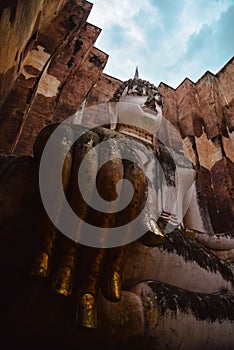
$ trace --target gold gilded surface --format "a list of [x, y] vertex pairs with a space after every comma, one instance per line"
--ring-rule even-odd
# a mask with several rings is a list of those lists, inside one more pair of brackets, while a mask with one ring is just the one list
[[104, 267], [101, 280], [101, 290], [104, 296], [109, 300], [113, 302], [117, 302], [121, 300], [122, 288], [122, 271], [124, 266], [126, 251], [125, 245], [120, 247], [116, 247], [109, 250], [106, 256]]
[[72, 165], [72, 156], [71, 152], [68, 152], [65, 158], [62, 171], [62, 182], [64, 190], [65, 191], [67, 190], [70, 178]]
[[57, 263], [54, 281], [52, 286], [52, 290], [58, 293], [66, 296], [71, 295], [72, 291], [73, 283], [75, 272], [77, 257], [77, 243], [63, 236], [61, 239], [61, 248], [59, 258], [57, 258]]
[[42, 226], [43, 228], [41, 236], [41, 241], [39, 250], [36, 254], [34, 260], [32, 269], [31, 274], [34, 275], [45, 277], [47, 277], [49, 274], [51, 260], [52, 252], [56, 235], [57, 235], [57, 229], [48, 221], [47, 217], [43, 217], [42, 220]]
[[121, 278], [120, 274], [116, 271], [115, 271], [111, 274], [109, 284], [108, 298], [112, 301], [114, 301], [116, 302], [121, 300], [121, 293], [122, 287]]
[[86, 277], [87, 284], [86, 285], [86, 290], [94, 295], [96, 295], [97, 294], [98, 286], [102, 269], [102, 264], [105, 257], [105, 252], [103, 249], [99, 249], [95, 252], [96, 251], [93, 251], [94, 255], [94, 258], [91, 263], [90, 270], [87, 274]]
[[146, 234], [142, 237], [141, 236], [141, 241], [144, 245], [152, 247], [163, 244], [164, 243], [166, 239], [165, 236], [162, 231], [159, 227], [154, 219], [150, 219], [147, 225], [149, 229]]
[[156, 235], [151, 232], [147, 232], [140, 240], [143, 245], [150, 247], [154, 247], [163, 244], [165, 242], [165, 238], [164, 236]]
[[57, 273], [52, 288], [56, 293], [61, 294], [65, 296], [67, 296], [71, 295], [72, 287], [72, 272], [70, 268], [66, 267], [62, 267]]
[[49, 268], [49, 262], [50, 258], [48, 254], [44, 252], [39, 252], [36, 257], [34, 261], [33, 268], [32, 266], [31, 274], [35, 276], [47, 277], [48, 276]]
[[[55, 242], [58, 232], [57, 228], [56, 228], [45, 214], [43, 210], [39, 214], [39, 222], [38, 229], [40, 237], [40, 243], [39, 252], [37, 253], [33, 263], [31, 274], [39, 276], [47, 277], [49, 273], [52, 254], [54, 248]], [[70, 152], [66, 156], [63, 167], [62, 178], [63, 183], [64, 191], [66, 191], [69, 182], [71, 169], [72, 159]], [[55, 198], [55, 202], [57, 207], [57, 215], [58, 219], [63, 204], [61, 198]]]
[[96, 328], [97, 326], [97, 315], [96, 304], [95, 299], [93, 295], [88, 293], [84, 293], [81, 297], [79, 301], [77, 319], [77, 323], [81, 326], [89, 328]]
[[190, 229], [185, 229], [184, 232], [185, 235], [192, 238], [195, 238], [196, 234], [195, 234], [194, 230]]
[[102, 264], [104, 259], [105, 253], [105, 249], [100, 249], [88, 247], [81, 247], [82, 252], [81, 256], [82, 260], [82, 264], [78, 267], [80, 267], [78, 276], [79, 276], [78, 282], [79, 284], [78, 300], [76, 310], [76, 317], [77, 323], [81, 326], [88, 328], [96, 328], [97, 326], [96, 295], [97, 297], [99, 286], [100, 281], [100, 277], [102, 270]]

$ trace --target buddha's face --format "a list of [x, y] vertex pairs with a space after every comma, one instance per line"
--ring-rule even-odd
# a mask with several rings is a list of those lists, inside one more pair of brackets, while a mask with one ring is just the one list
[[162, 97], [156, 89], [154, 92], [152, 90], [152, 94], [147, 94], [147, 92], [146, 88], [142, 87], [141, 88], [139, 92], [139, 87], [137, 84], [130, 88], [126, 87], [119, 101], [120, 102], [127, 102], [137, 104], [146, 112], [148, 113], [152, 113], [152, 115], [160, 117], [162, 114]]
[[124, 90], [119, 100], [119, 103], [117, 107], [118, 119], [121, 120], [128, 120], [129, 124], [135, 125], [145, 129], [153, 134], [157, 132], [160, 127], [162, 120], [162, 97], [157, 90], [150, 91], [152, 92], [147, 94], [147, 89], [141, 86], [140, 88], [137, 84], [130, 87], [132, 88], [126, 87]]

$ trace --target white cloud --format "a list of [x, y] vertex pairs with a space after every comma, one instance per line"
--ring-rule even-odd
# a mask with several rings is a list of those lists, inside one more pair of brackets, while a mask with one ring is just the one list
[[93, 22], [94, 21], [96, 25], [107, 29], [113, 25], [117, 24], [121, 26], [126, 27], [129, 21], [131, 22], [134, 16], [138, 15], [141, 10], [143, 10], [147, 13], [155, 13], [156, 11], [149, 0], [138, 0], [133, 2], [132, 0], [112, 0], [114, 1], [106, 0], [92, 0], [93, 6], [91, 13], [89, 16], [89, 20]]
[[[138, 0], [134, 2], [131, 0], [115, 0], [111, 1], [107, 0], [93, 0], [93, 7], [88, 20], [92, 23], [98, 26], [106, 31], [110, 30], [113, 26], [117, 25], [123, 28], [126, 36], [143, 43], [146, 39], [144, 35], [144, 28], [139, 26], [137, 22], [136, 17], [143, 11], [144, 15], [148, 14], [149, 18], [157, 19], [157, 9], [153, 6], [151, 4], [150, 0]], [[105, 39], [105, 34], [102, 33], [101, 36]]]
[[[112, 1], [106, 0], [93, 0], [94, 5], [88, 20], [92, 23], [102, 28], [102, 33], [97, 41], [96, 46], [108, 53], [109, 57], [105, 72], [118, 78], [124, 80], [128, 79], [134, 72], [135, 66], [138, 64], [142, 78], [149, 80], [157, 84], [163, 81], [168, 84], [175, 87], [187, 76], [189, 76], [191, 71], [199, 72], [199, 67], [205, 67], [199, 60], [204, 59], [206, 53], [208, 58], [204, 61], [209, 62], [209, 47], [202, 48], [203, 53], [193, 57], [191, 63], [191, 57], [186, 56], [191, 37], [201, 32], [205, 25], [212, 28], [213, 24], [218, 22], [221, 16], [234, 2], [234, 0], [165, 0], [161, 1], [155, 0], [116, 0]], [[210, 68], [208, 65], [205, 70], [197, 74], [201, 76], [204, 72]]]

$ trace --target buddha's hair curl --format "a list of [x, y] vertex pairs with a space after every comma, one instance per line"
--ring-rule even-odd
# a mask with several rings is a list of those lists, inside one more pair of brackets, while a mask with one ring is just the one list
[[156, 86], [148, 81], [137, 78], [133, 78], [135, 79], [130, 79], [122, 83], [117, 89], [114, 93], [112, 99], [111, 97], [110, 102], [118, 102], [120, 99], [126, 87], [130, 90], [135, 86], [138, 93], [141, 97], [143, 94], [144, 89], [145, 89], [146, 95], [152, 97], [156, 96], [158, 101], [162, 106], [163, 102], [163, 97]]

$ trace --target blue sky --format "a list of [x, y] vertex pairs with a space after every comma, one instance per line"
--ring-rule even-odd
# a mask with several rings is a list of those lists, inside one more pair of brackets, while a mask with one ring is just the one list
[[103, 29], [95, 45], [109, 55], [109, 60], [103, 72], [125, 81], [134, 75], [135, 66], [139, 66], [140, 77], [158, 85], [161, 81], [175, 88], [187, 77], [195, 82], [208, 70], [216, 74], [223, 67], [234, 54], [234, 0], [111, 0], [89, 0], [94, 4], [87, 21]]

